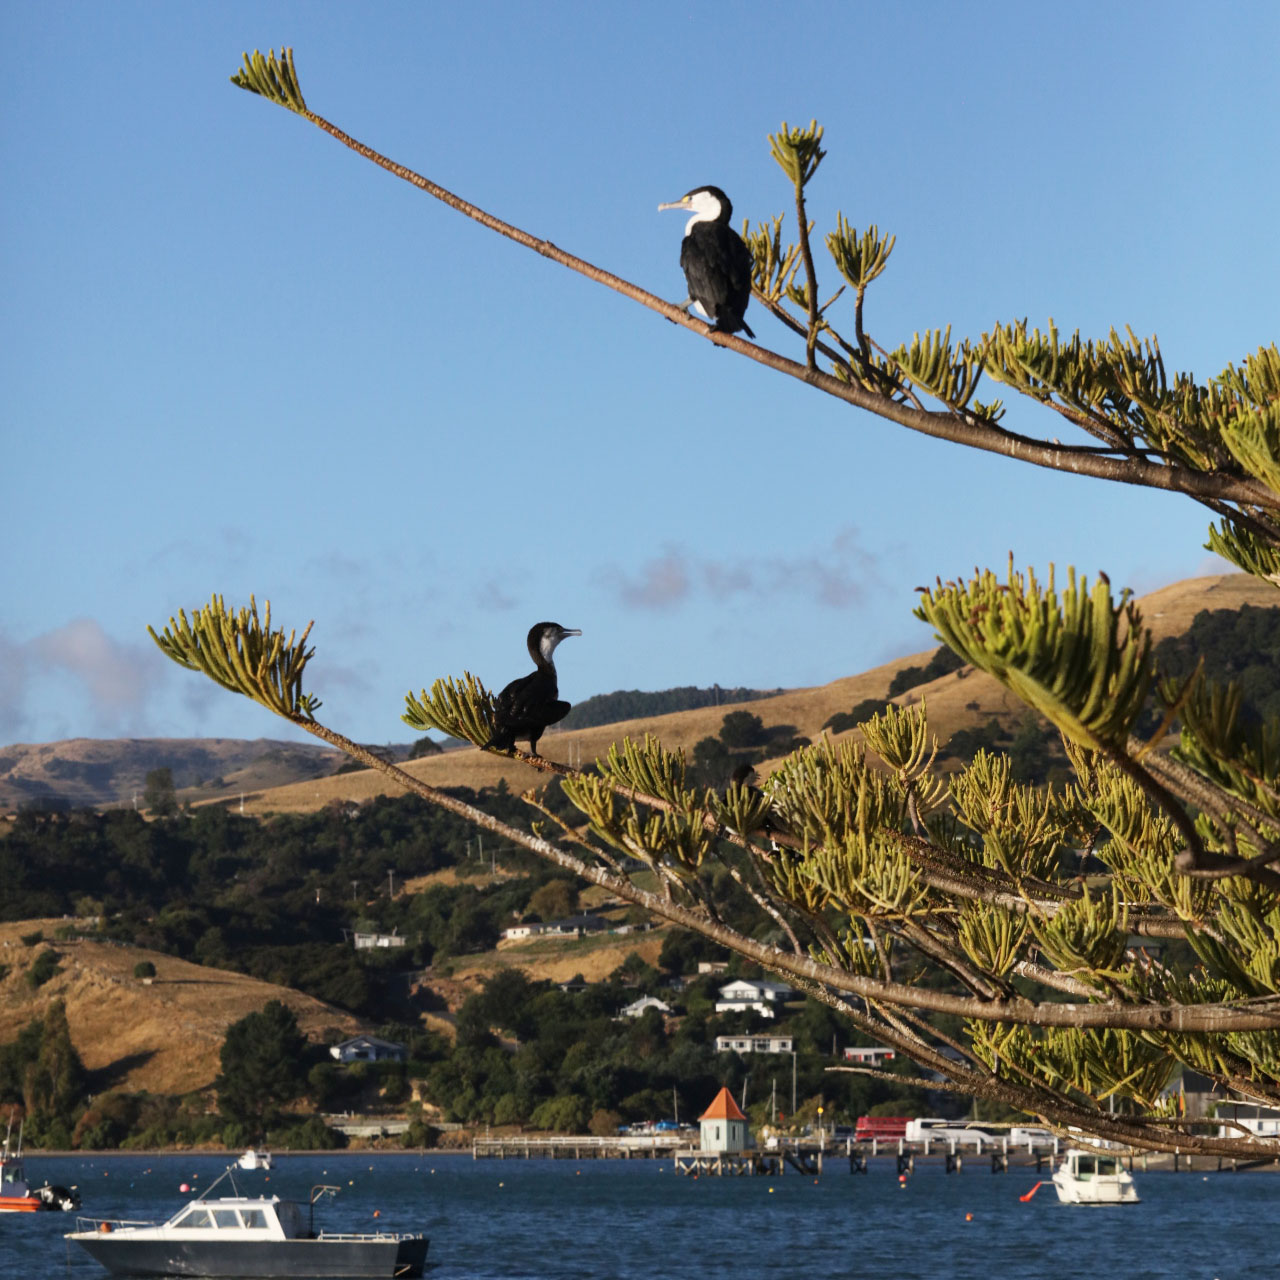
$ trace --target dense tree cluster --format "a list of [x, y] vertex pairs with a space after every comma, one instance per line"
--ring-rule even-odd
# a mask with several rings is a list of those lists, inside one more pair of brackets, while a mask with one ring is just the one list
[[946, 646], [941, 646], [935, 652], [928, 663], [923, 667], [912, 666], [901, 669], [891, 679], [888, 690], [888, 697], [893, 698], [922, 684], [930, 682], [959, 669], [964, 665], [963, 660]]
[[1235, 682], [1242, 696], [1241, 717], [1254, 724], [1280, 716], [1280, 608], [1259, 608], [1245, 604], [1238, 610], [1200, 611], [1185, 634], [1165, 638], [1154, 647], [1155, 666], [1160, 675], [1183, 683], [1202, 663], [1205, 677], [1220, 684]]
[[649, 718], [676, 712], [753, 701], [779, 693], [780, 689], [764, 691], [738, 687], [725, 689], [717, 685], [710, 688], [683, 686], [657, 691], [623, 690], [591, 696], [575, 704], [560, 725], [560, 729], [581, 729], [633, 719]]
[[[526, 873], [488, 894], [463, 881], [411, 897], [388, 895], [392, 884], [445, 867], [480, 868], [473, 830], [466, 822], [415, 797], [377, 800], [357, 810], [334, 809], [257, 821], [213, 806], [150, 822], [131, 810], [21, 813], [0, 837], [0, 874], [6, 885], [0, 920], [83, 915], [103, 916], [105, 935], [202, 963], [235, 969], [296, 988], [354, 1011], [377, 1015], [384, 971], [356, 956], [346, 935], [361, 919], [371, 929], [399, 932], [413, 941], [410, 958], [418, 962], [493, 946], [502, 926], [526, 908], [530, 895], [556, 872], [523, 850], [503, 850], [503, 866]], [[502, 789], [487, 794], [483, 803], [492, 812], [527, 824], [527, 809]], [[32, 983], [43, 982], [55, 972], [57, 956], [51, 952], [27, 972]]]
[[691, 775], [703, 785], [722, 790], [739, 767], [755, 764], [765, 759], [784, 755], [808, 743], [809, 739], [797, 735], [795, 726], [785, 724], [765, 725], [761, 717], [750, 712], [741, 710], [726, 713], [717, 736], [703, 738], [695, 744], [691, 764]]

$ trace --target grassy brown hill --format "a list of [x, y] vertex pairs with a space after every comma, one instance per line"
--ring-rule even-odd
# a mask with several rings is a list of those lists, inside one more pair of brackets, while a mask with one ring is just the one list
[[[791, 690], [734, 707], [760, 716], [767, 726], [792, 724], [798, 733], [816, 741], [825, 722], [836, 712], [847, 712], [863, 699], [885, 696], [892, 678], [905, 667], [925, 665], [933, 650], [927, 650], [818, 687]], [[1011, 729], [1026, 715], [1026, 707], [986, 674], [964, 668], [906, 692], [894, 700], [902, 705], [926, 699], [931, 729], [942, 744], [961, 728], [970, 728], [993, 717]], [[1185, 632], [1201, 610], [1236, 609], [1247, 603], [1261, 608], [1280, 605], [1280, 592], [1247, 574], [1229, 574], [1183, 581], [1145, 595], [1139, 605], [1156, 641]], [[725, 715], [724, 707], [711, 707], [573, 731], [549, 730], [539, 746], [550, 759], [591, 761], [622, 737], [655, 733], [670, 749], [684, 749], [688, 755], [699, 740], [717, 733]], [[375, 771], [364, 770], [288, 785], [246, 796], [245, 812], [308, 812], [335, 801], [360, 803], [377, 795], [398, 794], [402, 790]], [[486, 788], [503, 781], [519, 792], [545, 779], [532, 766], [468, 748], [410, 762], [401, 767], [432, 786]]]
[[77, 739], [41, 744], [17, 744], [0, 748], [0, 805], [18, 806], [25, 803], [55, 798], [75, 806], [107, 806], [132, 803], [135, 793], [140, 804], [148, 771], [169, 767], [176, 789], [202, 786], [207, 794], [228, 796], [274, 787], [299, 778], [324, 776], [339, 768], [346, 758], [326, 745], [266, 739]]
[[[293, 1010], [301, 1030], [312, 1040], [321, 1040], [328, 1029], [338, 1029], [345, 1038], [366, 1029], [354, 1016], [293, 990], [235, 973], [192, 964], [168, 955], [112, 943], [54, 940], [54, 932], [66, 921], [35, 921], [0, 923], [0, 965], [9, 967], [0, 984], [0, 1042], [10, 1041], [24, 1026], [43, 1015], [53, 1000], [64, 998], [71, 1036], [91, 1077], [92, 1092], [119, 1089], [179, 1095], [210, 1086], [219, 1071], [219, 1056], [227, 1027], [275, 998]], [[35, 990], [25, 978], [33, 961], [49, 945], [60, 954], [61, 972]], [[149, 986], [132, 975], [140, 960], [151, 960], [158, 973]], [[20, 939], [40, 929], [48, 942], [26, 947]]]

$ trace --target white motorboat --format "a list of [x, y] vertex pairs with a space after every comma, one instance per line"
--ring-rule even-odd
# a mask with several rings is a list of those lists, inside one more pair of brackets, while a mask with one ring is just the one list
[[199, 1277], [204, 1278], [321, 1277], [333, 1280], [380, 1277], [422, 1277], [429, 1243], [424, 1234], [315, 1232], [313, 1207], [322, 1196], [337, 1194], [337, 1187], [315, 1187], [307, 1205], [277, 1197], [210, 1196], [210, 1192], [237, 1167], [233, 1164], [201, 1195], [162, 1224], [78, 1218], [76, 1231], [66, 1234], [113, 1274], [135, 1277]]
[[1053, 1171], [1052, 1180], [1059, 1199], [1062, 1203], [1100, 1205], [1138, 1203], [1139, 1199], [1133, 1177], [1124, 1167], [1119, 1156], [1092, 1150], [1073, 1148], [1066, 1152], [1060, 1165]]
[[273, 1166], [272, 1156], [269, 1151], [250, 1148], [241, 1155], [237, 1162], [241, 1169], [250, 1171], [257, 1170], [270, 1170]]

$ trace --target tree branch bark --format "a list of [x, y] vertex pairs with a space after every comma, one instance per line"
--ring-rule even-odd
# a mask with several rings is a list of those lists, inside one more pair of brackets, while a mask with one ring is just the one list
[[1216, 500], [1280, 510], [1280, 497], [1258, 481], [1154, 463], [1134, 456], [1120, 459], [989, 428], [963, 416], [915, 409], [858, 387], [734, 335], [719, 332], [669, 302], [554, 245], [492, 215], [427, 178], [390, 159], [353, 138], [326, 119], [309, 110], [298, 113], [356, 153], [491, 230], [634, 301], [714, 343], [823, 392], [914, 431], [1040, 467], [1101, 479], [1185, 494], [1200, 501]]

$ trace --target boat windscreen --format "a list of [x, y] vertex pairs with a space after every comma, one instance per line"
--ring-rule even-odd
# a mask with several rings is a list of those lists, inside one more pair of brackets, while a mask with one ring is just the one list
[[171, 1224], [175, 1227], [188, 1228], [210, 1228], [213, 1224], [210, 1217], [210, 1212], [204, 1205], [194, 1205]]

